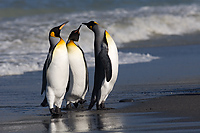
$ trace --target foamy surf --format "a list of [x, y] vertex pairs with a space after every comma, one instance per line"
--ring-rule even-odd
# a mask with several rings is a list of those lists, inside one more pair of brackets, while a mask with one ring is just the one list
[[[43, 67], [44, 62], [46, 58], [46, 54], [32, 53], [32, 54], [10, 55], [1, 55], [0, 60], [2, 61], [0, 64], [0, 76], [6, 75], [10, 75], [23, 74], [24, 72], [35, 71], [41, 71]], [[152, 56], [149, 54], [145, 54], [133, 53], [129, 52], [127, 53], [119, 52], [119, 64], [130, 64], [142, 62], [150, 62], [150, 61], [155, 59], [159, 59], [159, 57]], [[87, 62], [88, 67], [94, 67], [94, 57], [93, 53], [85, 53], [85, 55]]]

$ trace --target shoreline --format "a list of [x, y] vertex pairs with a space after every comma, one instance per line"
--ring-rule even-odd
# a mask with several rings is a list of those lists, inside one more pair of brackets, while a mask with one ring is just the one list
[[[20, 86], [24, 88], [30, 87], [30, 89], [36, 89], [31, 91], [27, 89], [27, 93], [38, 92], [37, 96], [34, 94], [35, 99], [26, 99], [29, 101], [23, 102], [21, 98], [22, 105], [8, 106], [5, 108], [2, 105], [0, 109], [6, 109], [6, 110], [0, 113], [5, 116], [1, 118], [0, 127], [3, 132], [22, 132], [31, 131], [36, 132], [55, 131], [79, 132], [96, 131], [152, 131], [150, 132], [159, 131], [175, 131], [182, 131], [183, 129], [199, 131], [200, 118], [199, 114], [200, 106], [200, 82], [192, 82], [183, 84], [185, 82], [169, 84], [171, 83], [159, 84], [139, 84], [131, 85], [117, 84], [115, 90], [113, 90], [106, 103], [106, 107], [115, 109], [107, 110], [96, 110], [95, 106], [91, 111], [83, 109], [75, 109], [70, 111], [62, 110], [63, 114], [61, 118], [51, 118], [47, 107], [40, 107], [39, 105], [43, 98], [40, 94], [40, 89], [38, 89], [39, 80], [41, 71], [36, 72], [30, 72], [23, 75], [12, 76], [4, 77], [4, 84], [8, 84], [8, 80], [18, 86], [15, 91], [21, 90]], [[127, 95], [124, 94], [134, 93], [141, 89], [142, 93], [139, 96], [143, 95], [144, 98], [140, 99], [136, 99], [137, 96]], [[120, 100], [125, 98], [130, 98], [134, 100], [134, 102], [119, 102]], [[14, 85], [9, 83], [5, 89], [10, 89]], [[149, 92], [147, 88], [151, 88], [153, 92]], [[87, 102], [85, 106], [90, 103], [87, 96]], [[20, 83], [19, 80], [24, 80], [24, 83]], [[56, 129], [52, 128], [52, 124], [55, 125]], [[187, 127], [183, 127], [184, 123], [188, 125]], [[164, 91], [158, 92], [162, 94], [157, 93], [160, 89]], [[147, 97], [152, 94], [154, 97]], [[179, 94], [178, 90], [184, 94]], [[127, 93], [120, 95], [124, 91]], [[79, 125], [79, 127], [74, 127], [74, 125]], [[132, 89], [133, 85], [136, 90]], [[32, 86], [28, 86], [31, 82]], [[155, 93], [156, 97], [151, 93]], [[197, 125], [193, 125], [195, 121]], [[28, 103], [33, 100], [33, 103]], [[120, 89], [122, 86], [124, 90]], [[0, 80], [2, 83], [2, 77]], [[31, 79], [35, 79], [32, 82]], [[90, 91], [88, 95], [90, 95]], [[93, 126], [86, 126], [91, 125]]]
[[196, 121], [200, 121], [200, 114], [199, 116], [200, 105], [199, 100], [200, 102], [200, 95], [199, 91], [198, 93], [192, 93], [182, 94], [170, 95], [153, 98], [146, 99], [138, 101], [133, 105], [130, 105], [125, 112], [124, 109], [118, 109], [125, 113], [130, 112], [144, 112], [142, 113], [149, 112], [157, 112], [163, 114], [161, 115], [166, 115], [176, 117], [184, 117], [188, 119], [189, 120]]
[[53, 118], [48, 114], [42, 114], [34, 116], [25, 116], [13, 121], [1, 122], [0, 124], [0, 128], [2, 132], [24, 132], [29, 131], [34, 132], [57, 131], [72, 132], [105, 131], [117, 131], [115, 132], [124, 131], [146, 131], [150, 132], [161, 131], [178, 131], [196, 131], [196, 132], [200, 131], [200, 127], [199, 126], [200, 122], [200, 118], [199, 114], [200, 106], [199, 99], [200, 101], [200, 93], [194, 94], [173, 95], [165, 96], [136, 101], [131, 103], [119, 103], [124, 104], [117, 108], [108, 110], [98, 110], [94, 109], [87, 111], [89, 110], [76, 109], [68, 111], [62, 110], [63, 114], [60, 118]]

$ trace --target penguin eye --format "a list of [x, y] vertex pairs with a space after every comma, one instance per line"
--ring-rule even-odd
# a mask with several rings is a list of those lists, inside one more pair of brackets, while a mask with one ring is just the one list
[[51, 32], [50, 36], [55, 37], [55, 32]]

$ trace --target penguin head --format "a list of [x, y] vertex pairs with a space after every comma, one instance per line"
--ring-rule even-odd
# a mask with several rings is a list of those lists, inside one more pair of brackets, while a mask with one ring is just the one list
[[98, 23], [94, 21], [91, 21], [87, 23], [81, 23], [83, 24], [87, 26], [87, 27], [93, 31], [95, 26], [99, 24]]
[[80, 32], [79, 31], [82, 25], [81, 24], [77, 30], [73, 30], [70, 34], [68, 39], [70, 40], [77, 41], [79, 40]]
[[65, 22], [59, 26], [52, 28], [49, 33], [49, 37], [60, 37], [60, 32], [61, 30], [65, 25], [66, 24], [70, 21], [67, 21]]

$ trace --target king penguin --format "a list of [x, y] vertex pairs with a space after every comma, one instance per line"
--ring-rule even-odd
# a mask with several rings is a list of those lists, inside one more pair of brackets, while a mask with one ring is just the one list
[[98, 23], [94, 21], [91, 21], [87, 23], [82, 23], [85, 25], [91, 30], [93, 31], [95, 36], [94, 43], [95, 64], [94, 84], [90, 105], [89, 105], [88, 109], [91, 109], [94, 105], [96, 101], [96, 106], [97, 110], [101, 109], [105, 109], [105, 104], [104, 104], [109, 94], [112, 90], [115, 83], [117, 79], [118, 73], [118, 51], [116, 45], [114, 41], [107, 31], [100, 27]]
[[86, 61], [83, 50], [78, 46], [80, 45], [75, 44], [75, 41], [78, 42], [80, 34], [79, 29], [80, 31], [81, 26], [81, 24], [78, 29], [72, 31], [68, 38], [67, 45], [68, 54], [69, 60], [70, 71], [69, 90], [68, 89], [65, 98], [66, 96], [66, 104], [67, 104], [66, 108], [69, 109], [71, 108], [71, 104], [72, 102], [77, 109], [78, 103], [83, 103], [87, 100], [85, 100], [85, 96], [88, 90], [88, 71]]
[[61, 38], [60, 33], [61, 30], [68, 21], [59, 26], [52, 28], [49, 33], [49, 38], [50, 46], [48, 55], [43, 68], [43, 72], [42, 89], [41, 93], [42, 95], [45, 90], [45, 98], [43, 102], [44, 104], [46, 99], [49, 106], [50, 113], [53, 115], [57, 115], [61, 114], [61, 107], [63, 99], [64, 98], [68, 82], [69, 76], [69, 65], [68, 54], [66, 45], [65, 41]]

